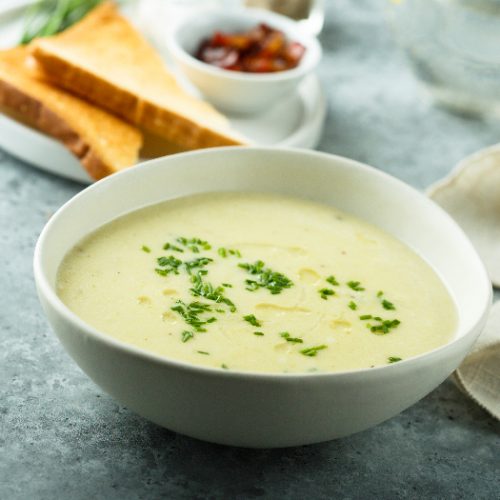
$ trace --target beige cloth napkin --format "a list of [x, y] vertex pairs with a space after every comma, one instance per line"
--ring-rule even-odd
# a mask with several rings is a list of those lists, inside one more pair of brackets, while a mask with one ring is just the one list
[[500, 420], [500, 301], [497, 301], [493, 306], [485, 328], [472, 351], [454, 373], [453, 378], [458, 387], [496, 418]]
[[[500, 143], [479, 151], [464, 159], [455, 167], [449, 175], [429, 188], [426, 193], [451, 215], [469, 237], [484, 262], [490, 278], [495, 285], [500, 287]], [[467, 394], [496, 418], [500, 420], [500, 300], [493, 307], [485, 329], [480, 336], [473, 350], [452, 376], [457, 385]]]

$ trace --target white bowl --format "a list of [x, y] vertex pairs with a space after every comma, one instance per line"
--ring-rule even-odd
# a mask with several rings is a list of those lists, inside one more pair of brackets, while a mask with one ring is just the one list
[[[222, 111], [245, 114], [256, 113], [270, 106], [287, 95], [297, 87], [304, 77], [313, 71], [321, 57], [321, 47], [316, 38], [306, 34], [295, 21], [280, 15], [261, 9], [240, 8], [227, 10], [221, 9], [213, 9], [197, 10], [183, 18], [175, 25], [168, 36], [167, 46], [172, 57], [181, 70], [209, 101]], [[204, 39], [209, 38], [217, 31], [235, 32], [247, 30], [262, 22], [283, 31], [289, 40], [300, 42], [306, 47], [306, 52], [296, 68], [274, 73], [263, 73], [257, 74], [224, 70], [198, 60], [194, 56], [200, 44]]]
[[[348, 159], [310, 151], [235, 147], [206, 150], [160, 158], [111, 176], [87, 188], [63, 206], [44, 228], [35, 250], [34, 269], [39, 296], [50, 323], [67, 351], [87, 374], [108, 393], [136, 412], [164, 427], [200, 439], [225, 444], [252, 447], [280, 447], [313, 443], [333, 439], [366, 429], [395, 415], [420, 399], [442, 382], [460, 363], [478, 336], [485, 322], [491, 302], [491, 285], [479, 257], [462, 231], [445, 212], [421, 193], [384, 173]], [[389, 232], [414, 249], [438, 272], [454, 299], [459, 313], [456, 337], [446, 345], [425, 354], [383, 367], [330, 374], [269, 374], [229, 371], [197, 366], [164, 358], [116, 340], [92, 328], [68, 309], [57, 296], [55, 289], [56, 273], [65, 254], [85, 235], [118, 216], [146, 205], [191, 194], [211, 191], [275, 192], [305, 198], [332, 205], [366, 220]]]

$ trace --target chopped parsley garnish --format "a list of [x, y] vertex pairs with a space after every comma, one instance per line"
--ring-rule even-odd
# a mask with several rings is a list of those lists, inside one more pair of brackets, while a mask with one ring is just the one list
[[264, 333], [259, 331], [254, 331], [253, 334], [257, 336], [264, 336]]
[[323, 300], [327, 300], [328, 298], [328, 296], [332, 296], [336, 294], [334, 290], [327, 288], [323, 288], [319, 290], [318, 291], [318, 292]]
[[223, 286], [227, 288], [232, 288], [233, 286], [232, 284], [228, 283], [222, 283], [222, 287]]
[[306, 356], [313, 357], [315, 357], [319, 351], [327, 348], [327, 346], [325, 345], [318, 345], [320, 346], [315, 346], [307, 348], [301, 350], [300, 353]]
[[166, 276], [171, 273], [179, 274], [179, 268], [182, 264], [182, 261], [171, 255], [167, 257], [165, 256], [157, 258], [157, 262], [160, 267], [155, 269], [158, 274], [162, 276]]
[[252, 314], [242, 317], [242, 318], [253, 326], [259, 327], [262, 326], [260, 321]]
[[221, 363], [221, 368], [224, 369], [228, 369], [228, 366], [227, 365], [223, 363], [222, 365]]
[[350, 301], [348, 305], [349, 308], [353, 310], [357, 310], [357, 304], [352, 301]]
[[362, 287], [360, 282], [358, 281], [350, 281], [346, 283], [352, 290], [357, 291], [364, 291], [365, 289], [366, 288]]
[[303, 339], [295, 337], [291, 337], [289, 332], [281, 332], [279, 335], [283, 338], [288, 342], [293, 343], [303, 343]]
[[226, 258], [229, 256], [234, 256], [240, 258], [242, 257], [241, 253], [239, 250], [233, 249], [227, 249], [223, 247], [222, 247], [218, 249], [218, 253], [221, 257]]
[[209, 355], [209, 352], [198, 350], [197, 353], [204, 355]]
[[150, 247], [149, 247], [145, 245], [144, 245], [141, 247], [142, 251], [143, 251], [147, 253], [151, 253], [151, 251]]
[[367, 320], [372, 319], [372, 315], [368, 314], [364, 315], [359, 316], [359, 319], [362, 320]]
[[260, 288], [267, 288], [273, 295], [281, 293], [283, 289], [293, 287], [293, 282], [287, 277], [281, 273], [277, 272], [265, 267], [264, 261], [259, 260], [252, 264], [246, 263], [238, 264], [238, 267], [242, 268], [252, 275], [258, 276], [258, 280], [253, 280], [249, 279], [245, 280], [246, 285], [246, 290], [250, 291], [254, 291]]
[[393, 363], [398, 362], [402, 360], [402, 358], [398, 357], [394, 357], [392, 356], [388, 358], [388, 363]]
[[182, 253], [185, 251], [183, 249], [177, 246], [170, 243], [166, 243], [163, 245], [163, 249], [166, 250], [170, 250]]
[[389, 333], [393, 329], [397, 327], [401, 323], [399, 319], [388, 320], [384, 320], [378, 317], [373, 318], [380, 323], [376, 325], [366, 324], [367, 328], [369, 328], [372, 333], [379, 335], [383, 335]]
[[333, 275], [330, 276], [326, 278], [326, 280], [329, 283], [334, 286], [339, 286], [339, 283]]

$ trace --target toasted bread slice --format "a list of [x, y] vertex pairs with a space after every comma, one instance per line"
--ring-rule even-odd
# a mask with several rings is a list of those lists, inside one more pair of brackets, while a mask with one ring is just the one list
[[118, 11], [114, 3], [103, 3], [90, 12], [83, 20], [56, 36], [36, 40], [33, 44], [33, 54], [51, 81], [55, 84], [87, 99], [183, 149], [193, 149], [217, 146], [243, 144], [244, 140], [231, 130], [227, 119], [208, 104], [189, 95], [178, 85], [174, 77], [168, 70], [159, 55], [125, 18]]
[[142, 142], [142, 136], [139, 130], [111, 114], [92, 105], [37, 78], [35, 69], [28, 64], [28, 51], [24, 46], [12, 49], [0, 51], [0, 108], [9, 115], [61, 141], [81, 162], [92, 178], [98, 179], [136, 163]]

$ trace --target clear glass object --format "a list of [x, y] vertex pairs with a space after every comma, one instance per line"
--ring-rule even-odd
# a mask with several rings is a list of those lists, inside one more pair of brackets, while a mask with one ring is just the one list
[[457, 110], [477, 114], [492, 114], [500, 116], [500, 0], [391, 0], [388, 5], [390, 17], [398, 39], [406, 51], [416, 74], [436, 99], [442, 103]]

